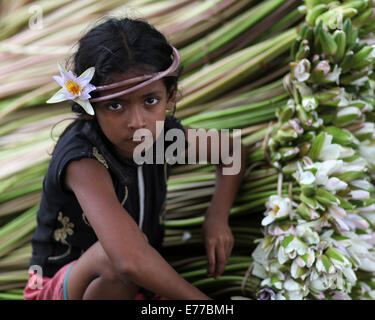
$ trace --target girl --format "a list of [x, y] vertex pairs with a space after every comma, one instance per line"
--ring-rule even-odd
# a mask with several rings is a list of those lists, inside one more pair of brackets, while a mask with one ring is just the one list
[[[170, 166], [165, 160], [163, 164], [139, 164], [134, 161], [134, 151], [142, 140], [135, 141], [134, 134], [138, 129], [148, 129], [154, 142], [161, 138], [166, 148], [171, 142], [163, 140], [168, 129], [181, 129], [185, 135], [186, 148], [189, 144], [187, 131], [173, 115], [166, 115], [166, 111], [175, 109], [177, 86], [179, 56], [177, 50], [170, 45], [161, 33], [143, 20], [121, 19], [111, 19], [93, 28], [79, 42], [79, 46], [74, 58], [74, 74], [61, 68], [61, 77], [53, 77], [63, 88], [48, 102], [57, 102], [68, 99], [75, 101], [71, 109], [80, 115], [62, 134], [55, 148], [43, 185], [43, 193], [37, 217], [38, 225], [32, 239], [33, 252], [30, 264], [35, 270], [41, 270], [43, 277], [31, 274], [24, 291], [24, 299], [133, 299], [142, 288], [144, 293], [155, 293], [170, 299], [210, 299], [186, 281], [164, 260], [160, 253], [164, 230], [162, 221]], [[245, 163], [245, 150], [242, 146], [241, 153], [232, 157], [241, 157], [241, 171], [235, 175], [222, 175], [223, 164], [217, 166], [215, 193], [206, 214], [203, 230], [208, 262], [207, 275], [217, 277], [222, 273], [233, 246], [233, 238], [228, 222], [228, 215], [244, 173]], [[163, 132], [157, 132], [156, 121], [164, 121]], [[211, 147], [208, 139], [207, 152], [209, 161]], [[42, 285], [35, 285], [35, 280], [43, 280]]]

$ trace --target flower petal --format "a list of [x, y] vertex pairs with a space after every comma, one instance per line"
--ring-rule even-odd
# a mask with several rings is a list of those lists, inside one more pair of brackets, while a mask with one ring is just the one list
[[68, 100], [64, 93], [63, 92], [64, 89], [62, 88], [53, 95], [50, 99], [45, 102], [48, 103], [57, 103], [63, 101]]
[[81, 74], [78, 78], [78, 80], [82, 86], [86, 86], [91, 80], [94, 75], [95, 71], [95, 67], [90, 67]]
[[262, 221], [261, 223], [263, 227], [264, 226], [269, 225], [271, 223], [275, 220], [275, 216], [273, 215], [267, 215]]
[[77, 103], [81, 106], [82, 106], [82, 107], [86, 112], [87, 113], [90, 115], [94, 115], [95, 113], [93, 108], [91, 104], [88, 100], [84, 100], [76, 99], [78, 100], [73, 100]]
[[57, 76], [53, 76], [53, 79], [62, 87], [64, 87], [64, 81], [62, 77]]

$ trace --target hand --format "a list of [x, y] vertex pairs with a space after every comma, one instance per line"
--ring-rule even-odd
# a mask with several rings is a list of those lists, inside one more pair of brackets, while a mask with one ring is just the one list
[[209, 277], [213, 276], [217, 280], [223, 272], [231, 253], [234, 243], [234, 238], [231, 231], [227, 221], [224, 219], [214, 215], [208, 214], [203, 224], [203, 233], [208, 263], [207, 270], [207, 276]]

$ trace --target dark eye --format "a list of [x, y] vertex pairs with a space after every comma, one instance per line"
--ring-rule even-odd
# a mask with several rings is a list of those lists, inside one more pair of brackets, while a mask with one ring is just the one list
[[153, 105], [157, 104], [160, 100], [159, 98], [155, 97], [150, 97], [146, 99], [145, 102], [148, 105]]
[[124, 107], [119, 103], [110, 103], [112, 104], [108, 105], [108, 107], [110, 110], [117, 111], [121, 110]]

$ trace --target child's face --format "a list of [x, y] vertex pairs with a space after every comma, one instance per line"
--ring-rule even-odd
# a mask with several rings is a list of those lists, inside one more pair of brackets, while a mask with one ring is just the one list
[[[134, 149], [142, 141], [133, 141], [134, 132], [139, 129], [148, 129], [152, 134], [154, 143], [161, 132], [156, 132], [156, 121], [165, 121], [166, 111], [173, 109], [176, 100], [176, 91], [170, 97], [162, 80], [158, 80], [146, 86], [127, 94], [110, 100], [99, 102], [95, 104], [95, 113], [98, 121], [103, 132], [106, 136], [114, 145], [119, 153], [126, 158], [132, 158]], [[115, 82], [135, 77], [143, 73], [132, 72], [131, 73], [119, 74], [112, 77], [110, 81]], [[106, 94], [114, 93], [127, 87], [123, 87], [105, 91]]]

